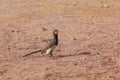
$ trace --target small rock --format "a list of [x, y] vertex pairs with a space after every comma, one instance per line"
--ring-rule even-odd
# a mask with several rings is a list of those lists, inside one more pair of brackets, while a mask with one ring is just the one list
[[16, 31], [13, 30], [10, 32], [14, 33]]
[[117, 43], [120, 44], [120, 42]]
[[96, 52], [97, 55], [101, 55], [101, 53], [100, 52]]
[[9, 52], [11, 49], [10, 47], [7, 48]]
[[60, 52], [62, 51], [58, 49], [57, 51], [56, 49], [56, 52]]
[[47, 31], [47, 29], [43, 27], [42, 26], [42, 31]]
[[19, 31], [16, 32], [19, 33]]
[[75, 62], [74, 65], [78, 65], [78, 62]]
[[29, 50], [28, 46], [27, 48], [26, 46], [25, 50]]
[[76, 40], [75, 36], [73, 39], [74, 40]]
[[39, 39], [37, 36], [35, 39]]
[[103, 1], [100, 1], [100, 3], [103, 3]]
[[83, 52], [83, 54], [91, 54], [91, 52], [90, 51], [87, 51]]
[[3, 75], [3, 73], [4, 72], [0, 71], [0, 75]]
[[46, 71], [50, 69], [48, 68], [46, 68]]
[[110, 57], [108, 57], [108, 61], [112, 61], [112, 58]]
[[106, 4], [105, 5], [104, 3], [103, 8], [110, 8], [110, 6]]

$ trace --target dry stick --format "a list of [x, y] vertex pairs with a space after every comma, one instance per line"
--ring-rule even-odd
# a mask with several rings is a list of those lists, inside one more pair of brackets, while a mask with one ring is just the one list
[[26, 57], [32, 54], [34, 54], [42, 51], [40, 50], [38, 50], [27, 54], [21, 57]]

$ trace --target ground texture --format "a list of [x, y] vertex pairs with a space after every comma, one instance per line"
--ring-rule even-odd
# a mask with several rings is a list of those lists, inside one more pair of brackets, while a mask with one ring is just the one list
[[[0, 0], [0, 80], [120, 80], [120, 0]], [[32, 51], [40, 49], [46, 44], [47, 44], [47, 40], [52, 38], [52, 32], [55, 28], [59, 30], [59, 44], [53, 53], [55, 57], [51, 58], [43, 56], [39, 53], [30, 56], [25, 58], [22, 57], [23, 55]]]

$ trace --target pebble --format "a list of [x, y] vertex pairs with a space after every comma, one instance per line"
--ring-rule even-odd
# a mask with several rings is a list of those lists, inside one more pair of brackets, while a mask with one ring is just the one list
[[110, 6], [106, 4], [105, 5], [104, 3], [103, 8], [110, 8]]

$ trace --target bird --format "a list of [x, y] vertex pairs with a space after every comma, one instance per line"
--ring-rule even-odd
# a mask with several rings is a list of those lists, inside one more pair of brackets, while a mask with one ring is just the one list
[[58, 30], [56, 28], [53, 32], [53, 39], [50, 40], [50, 41], [46, 46], [39, 50], [29, 53], [25, 55], [22, 56], [25, 57], [26, 57], [32, 54], [34, 54], [40, 52], [42, 53], [40, 54], [45, 54], [49, 56], [49, 57], [53, 57], [53, 53], [52, 55], [54, 49], [55, 49], [58, 44]]

